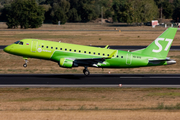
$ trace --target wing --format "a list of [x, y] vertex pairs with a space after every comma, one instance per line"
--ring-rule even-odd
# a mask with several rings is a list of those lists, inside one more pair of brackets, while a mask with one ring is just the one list
[[93, 66], [97, 67], [97, 65], [95, 64], [102, 63], [107, 59], [110, 59], [116, 54], [117, 50], [113, 51], [110, 55], [111, 56], [99, 58], [88, 58], [82, 59], [84, 58], [80, 59], [75, 59], [74, 62], [75, 63], [81, 66]]

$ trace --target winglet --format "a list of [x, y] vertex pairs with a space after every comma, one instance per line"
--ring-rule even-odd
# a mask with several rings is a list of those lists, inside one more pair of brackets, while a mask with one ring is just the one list
[[107, 49], [109, 45], [107, 45], [106, 44], [105, 49]]
[[106, 57], [110, 59], [116, 54], [117, 50], [116, 50], [110, 54], [110, 56]]

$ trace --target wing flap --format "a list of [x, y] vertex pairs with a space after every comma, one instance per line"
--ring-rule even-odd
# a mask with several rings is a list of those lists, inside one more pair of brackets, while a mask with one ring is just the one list
[[80, 65], [84, 64], [87, 65], [88, 64], [89, 65], [96, 64], [100, 62], [101, 63], [105, 61], [105, 59], [111, 59], [114, 55], [115, 57], [115, 55], [117, 52], [117, 50], [113, 51], [108, 57], [96, 58], [89, 58], [75, 59], [74, 62], [76, 62], [78, 64], [82, 64]]

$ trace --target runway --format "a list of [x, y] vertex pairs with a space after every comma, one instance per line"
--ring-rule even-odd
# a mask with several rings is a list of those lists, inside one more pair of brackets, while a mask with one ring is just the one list
[[[136, 50], [145, 48], [148, 46], [109, 46], [111, 50], [112, 49], [125, 50]], [[180, 50], [180, 46], [171, 46], [170, 50]], [[5, 45], [1, 46], [0, 45], [0, 50], [2, 50], [7, 46]], [[95, 47], [99, 47], [103, 48], [106, 46], [92, 46]]]
[[0, 87], [171, 87], [180, 88], [180, 74], [93, 74], [87, 77], [82, 74], [7, 74], [5, 75], [0, 75]]
[[[138, 31], [164, 31], [165, 29], [158, 30], [156, 29], [148, 29], [150, 30], [146, 29], [148, 30], [141, 29], [137, 29], [139, 30], [135, 29], [128, 30], [122, 29], [114, 30], [110, 29], [112, 30], [108, 29], [110, 30], [106, 29], [98, 29], [100, 30], [96, 29], [97, 30], [93, 29], [95, 30], [85, 29], [79, 29], [73, 30], [71, 29], [67, 30], [69, 29], [63, 30], [65, 29], [61, 30], [63, 29], [46, 29], [44, 30], [40, 29], [42, 30], [38, 29], [0, 29], [0, 31], [43, 31], [41, 32], [46, 31], [102, 31], [103, 32], [104, 31], [113, 32], [117, 31], [118, 33], [119, 31], [123, 32]], [[117, 24], [118, 25], [115, 24], [111, 25], [114, 27], [119, 27], [123, 25], [119, 25]], [[177, 29], [180, 30], [180, 28]], [[178, 30], [177, 32], [179, 32]]]

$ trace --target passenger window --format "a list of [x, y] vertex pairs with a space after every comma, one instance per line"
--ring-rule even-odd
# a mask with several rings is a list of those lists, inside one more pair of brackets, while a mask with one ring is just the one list
[[42, 44], [42, 49], [44, 47]]
[[106, 55], [109, 56], [109, 54]]
[[59, 49], [62, 50], [62, 48]]
[[94, 53], [95, 55], [95, 52]]
[[56, 49], [58, 49], [57, 46]]
[[120, 57], [123, 58], [123, 56]]
[[20, 45], [23, 45], [23, 42], [19, 42]]
[[[117, 54], [117, 59], [119, 57]], [[122, 57], [122, 56], [121, 55], [121, 57]]]
[[103, 56], [105, 55], [104, 53]]
[[91, 52], [88, 53], [91, 54]]
[[79, 54], [81, 51], [82, 50], [79, 50]]
[[67, 49], [64, 50], [67, 51]]
[[97, 54], [100, 55], [100, 53]]
[[53, 49], [53, 47], [50, 48]]
[[48, 48], [48, 46], [45, 47]]
[[86, 51], [83, 52], [86, 53]]
[[68, 50], [71, 51], [71, 50], [72, 49]]
[[76, 50], [73, 51], [76, 52]]

